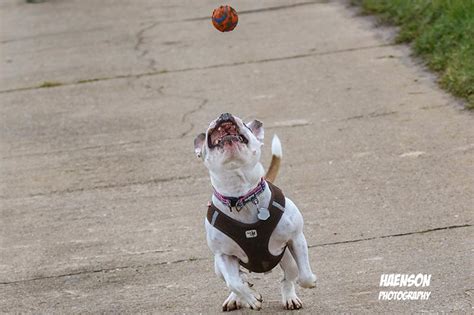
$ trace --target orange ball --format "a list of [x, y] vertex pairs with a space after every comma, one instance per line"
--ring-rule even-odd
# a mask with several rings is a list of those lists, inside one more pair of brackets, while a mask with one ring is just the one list
[[237, 26], [238, 22], [238, 16], [236, 11], [232, 7], [225, 5], [226, 6], [221, 6], [213, 11], [212, 18], [212, 22], [215, 28], [222, 32], [228, 32], [233, 30]]

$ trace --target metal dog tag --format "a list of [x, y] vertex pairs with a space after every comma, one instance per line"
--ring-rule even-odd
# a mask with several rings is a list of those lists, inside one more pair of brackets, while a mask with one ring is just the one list
[[266, 220], [270, 217], [270, 213], [268, 209], [264, 208], [260, 208], [257, 216], [258, 218], [258, 219], [262, 220]]

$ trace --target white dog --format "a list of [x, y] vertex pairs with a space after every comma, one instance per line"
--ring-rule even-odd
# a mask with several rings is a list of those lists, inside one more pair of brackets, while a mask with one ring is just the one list
[[272, 163], [265, 177], [260, 158], [264, 135], [262, 123], [256, 120], [245, 125], [239, 117], [226, 113], [210, 123], [206, 133], [199, 134], [194, 141], [196, 155], [202, 159], [209, 172], [214, 191], [205, 222], [208, 245], [215, 255], [215, 273], [224, 280], [231, 292], [223, 304], [223, 310], [228, 311], [245, 307], [258, 310], [262, 304], [262, 298], [245, 279], [245, 274], [240, 270], [241, 265], [252, 272], [267, 272], [279, 263], [284, 273], [281, 289], [283, 307], [287, 309], [298, 309], [303, 306], [295, 291], [295, 282], [305, 288], [313, 288], [316, 284], [316, 277], [313, 273], [309, 264], [307, 243], [303, 233], [303, 218], [295, 204], [289, 199], [284, 197], [279, 189], [270, 183], [276, 178], [282, 153], [280, 140], [275, 135], [272, 142]]

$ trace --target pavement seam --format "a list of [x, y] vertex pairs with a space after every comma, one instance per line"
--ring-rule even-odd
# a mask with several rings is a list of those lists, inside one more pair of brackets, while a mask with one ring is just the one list
[[[328, 4], [330, 0], [314, 0], [316, 1], [311, 1], [271, 7], [267, 7], [258, 9], [242, 10], [238, 12], [239, 15], [243, 15], [266, 12], [277, 11], [318, 4]], [[91, 32], [99, 30], [106, 30], [112, 27], [99, 27], [90, 29], [82, 30], [69, 30], [53, 33], [47, 33], [39, 34], [31, 36], [27, 36], [20, 38], [15, 38], [3, 40], [0, 41], [0, 44], [5, 44], [9, 43], [35, 39], [47, 37], [51, 37], [61, 35], [66, 35], [78, 33]], [[154, 26], [161, 24], [175, 24], [184, 22], [201, 21], [205, 20], [209, 20], [212, 18], [209, 16], [202, 16], [202, 17], [168, 20], [157, 21], [153, 22]]]
[[[74, 148], [29, 153], [0, 156], [0, 160], [5, 160], [23, 158], [27, 158], [37, 156], [43, 156], [59, 154], [68, 154], [74, 152], [98, 149], [103, 149], [113, 147], [118, 147], [127, 145], [140, 144], [146, 145], [151, 144], [155, 144], [167, 141], [181, 139], [182, 135], [177, 135], [179, 136], [166, 138], [166, 137], [156, 140], [136, 140], [125, 142], [112, 143]], [[456, 147], [447, 149], [439, 152], [434, 152], [437, 154], [446, 154], [454, 152], [452, 151], [461, 152], [467, 152], [474, 149], [474, 144], [469, 144], [466, 146]], [[304, 127], [313, 123], [307, 123], [309, 124], [291, 125], [270, 125], [266, 127], [266, 130], [273, 130], [287, 128], [293, 128]], [[352, 116], [351, 119], [372, 118], [386, 115], [379, 115], [375, 116], [367, 115]], [[320, 123], [330, 123], [349, 120], [346, 118], [342, 119], [330, 120]], [[341, 159], [342, 162], [348, 159]], [[398, 114], [398, 112], [394, 112], [394, 114]]]
[[22, 37], [18, 38], [14, 38], [2, 40], [0, 40], [0, 44], [5, 44], [18, 42], [23, 41], [34, 40], [41, 39], [45, 37], [51, 37], [65, 35], [73, 35], [79, 33], [87, 33], [105, 30], [109, 29], [109, 27], [97, 27], [88, 29], [71, 30], [67, 30], [58, 32], [50, 33], [46, 33], [27, 36]]
[[[24, 196], [8, 197], [4, 195], [0, 195], [0, 199], [6, 200], [10, 200], [27, 197], [47, 196], [70, 193], [96, 190], [99, 189], [104, 189], [125, 187], [139, 185], [155, 184], [164, 182], [179, 181], [196, 177], [189, 175], [187, 176], [180, 176], [165, 178], [157, 178], [148, 180], [125, 183], [121, 183], [98, 186], [90, 187], [70, 188], [62, 190], [56, 190], [28, 195]], [[35, 153], [29, 154], [0, 157], [0, 160], [36, 156], [42, 156], [52, 154], [59, 154], [105, 147], [116, 146], [140, 143], [153, 143], [154, 141], [145, 142], [137, 141], [130, 141], [132, 142], [127, 142], [98, 146], [94, 146], [79, 148], [76, 150], [61, 150], [49, 152]], [[470, 144], [466, 146], [456, 147], [434, 154], [423, 152], [423, 155], [431, 155], [436, 156], [436, 154], [442, 155], [459, 152], [468, 152], [474, 150], [474, 144]], [[345, 162], [353, 160], [354, 157], [350, 158], [343, 158], [330, 161], [336, 161]], [[294, 128], [291, 126], [282, 126], [276, 127], [266, 128], [269, 130], [276, 128]], [[194, 128], [194, 124], [190, 122], [191, 126], [186, 132], [188, 135]], [[404, 157], [393, 151], [392, 157], [397, 158]], [[188, 114], [196, 112], [200, 109], [196, 107], [196, 109], [189, 111]], [[200, 105], [201, 109], [205, 105], [204, 102]], [[325, 160], [318, 162], [327, 163], [327, 161]], [[178, 138], [169, 138], [168, 140], [173, 140]], [[179, 136], [178, 139], [181, 138], [184, 136]], [[323, 178], [323, 180], [327, 180], [327, 178]], [[370, 117], [377, 117], [375, 116], [367, 116]], [[375, 154], [377, 152], [371, 152]]]
[[462, 225], [454, 225], [445, 227], [441, 227], [411, 232], [401, 233], [389, 235], [377, 236], [365, 238], [335, 242], [318, 244], [313, 245], [309, 245], [308, 248], [312, 248], [328, 246], [335, 245], [343, 244], [354, 243], [373, 240], [380, 239], [413, 235], [429, 233], [438, 231], [454, 229], [460, 228], [471, 227], [473, 226], [470, 224], [464, 224]]
[[218, 64], [201, 67], [193, 67], [171, 70], [161, 69], [163, 70], [132, 74], [126, 74], [107, 77], [103, 77], [88, 79], [83, 79], [72, 82], [61, 83], [54, 81], [50, 81], [56, 83], [53, 85], [46, 85], [43, 83], [42, 85], [26, 87], [16, 88], [4, 90], [0, 90], [0, 94], [43, 89], [51, 89], [63, 87], [74, 86], [83, 84], [114, 80], [134, 78], [137, 79], [141, 78], [166, 74], [188, 72], [230, 67], [234, 67], [248, 65], [283, 61], [329, 55], [380, 48], [393, 46], [397, 46], [400, 44], [394, 44], [390, 43], [388, 44], [381, 44], [357, 47], [318, 52], [312, 52], [301, 54], [287, 56], [235, 62]]
[[[141, 181], [126, 183], [121, 183], [102, 185], [103, 186], [86, 187], [52, 191], [45, 193], [41, 193], [31, 194], [26, 197], [48, 196], [62, 194], [79, 192], [95, 190], [104, 189], [117, 188], [133, 186], [138, 185], [142, 185], [164, 183], [174, 181], [186, 180], [191, 178], [194, 176], [188, 175], [186, 176], [178, 176], [163, 178], [154, 178], [149, 180]], [[5, 196], [0, 196], [0, 199], [12, 199], [10, 198], [5, 198]]]
[[[304, 6], [306, 6], [318, 4], [328, 4], [330, 0], [317, 0], [315, 1], [310, 1], [291, 4], [276, 6], [272, 7], [268, 7], [256, 9], [244, 10], [240, 10], [237, 12], [239, 16], [244, 15], [258, 13], [276, 11], [290, 9], [299, 7]], [[210, 20], [209, 16], [202, 17], [190, 18], [172, 22], [176, 23], [194, 21]]]
[[388, 116], [393, 115], [395, 115], [399, 113], [396, 111], [389, 111], [387, 112], [380, 112], [382, 113], [373, 112], [366, 114], [357, 115], [341, 119], [337, 120], [333, 120], [336, 121], [345, 121], [361, 119], [370, 118], [375, 118]]
[[[126, 145], [135, 144], [145, 143], [144, 141], [136, 140], [132, 140], [134, 141], [121, 142], [105, 144], [97, 145], [86, 146], [75, 148], [46, 151], [47, 152], [37, 152], [4, 156], [0, 156], [0, 159], [4, 160], [6, 159], [10, 159], [23, 158], [35, 156], [41, 156], [55, 154], [64, 154], [73, 152], [89, 150], [98, 149], [104, 149], [110, 147], [122, 146]], [[164, 139], [167, 140], [173, 140], [171, 139]]]
[[70, 273], [66, 274], [46, 276], [28, 279], [25, 279], [8, 282], [0, 282], [0, 285], [4, 285], [15, 284], [34, 281], [49, 279], [60, 278], [85, 274], [104, 273], [123, 270], [126, 269], [136, 269], [157, 266], [163, 265], [176, 264], [185, 262], [189, 262], [205, 260], [209, 260], [209, 258], [190, 258], [186, 259], [182, 259], [169, 262], [161, 262], [152, 264], [148, 264], [132, 266], [122, 266], [110, 268], [106, 268], [91, 270], [84, 270]]
[[[202, 257], [198, 258], [193, 258], [181, 259], [173, 261], [131, 266], [122, 266], [111, 268], [104, 268], [92, 270], [85, 270], [58, 275], [46, 276], [28, 279], [25, 279], [7, 282], [0, 282], [0, 285], [6, 285], [22, 283], [41, 280], [59, 278], [74, 276], [85, 274], [91, 274], [104, 272], [104, 273], [129, 269], [137, 269], [165, 265], [176, 264], [185, 262], [189, 262], [211, 260], [211, 257]], [[413, 235], [430, 233], [438, 231], [449, 230], [468, 227], [472, 227], [471, 223], [462, 225], [454, 225], [429, 229], [418, 231], [388, 235], [371, 237], [367, 238], [320, 244], [310, 245], [308, 247], [309, 249], [313, 248], [344, 244], [361, 242], [366, 241], [396, 237], [408, 236]]]

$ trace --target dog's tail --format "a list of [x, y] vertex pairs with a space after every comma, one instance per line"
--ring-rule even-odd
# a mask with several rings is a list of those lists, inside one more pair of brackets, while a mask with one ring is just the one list
[[275, 180], [279, 170], [282, 157], [282, 146], [280, 140], [277, 135], [274, 135], [272, 141], [272, 157], [271, 162], [265, 177], [267, 181], [273, 183]]

